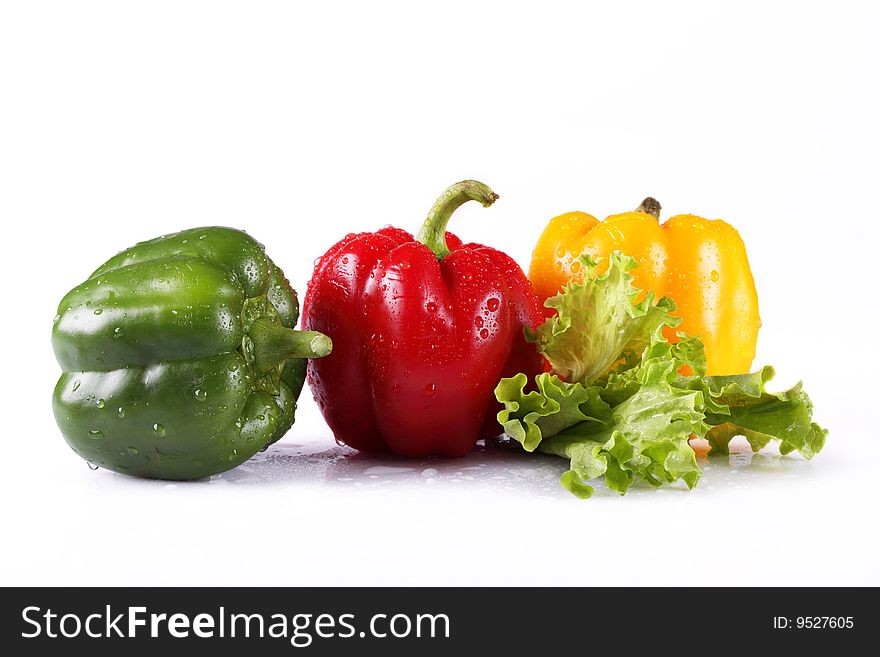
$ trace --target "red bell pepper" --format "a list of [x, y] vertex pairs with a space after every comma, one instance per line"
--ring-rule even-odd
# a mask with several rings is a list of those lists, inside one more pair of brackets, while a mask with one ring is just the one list
[[486, 185], [475, 181], [464, 181], [449, 187], [433, 206], [417, 238], [399, 228], [387, 227], [373, 233], [350, 234], [336, 244], [316, 264], [303, 305], [303, 327], [330, 335], [335, 348], [330, 356], [309, 362], [308, 381], [317, 402], [337, 441], [360, 450], [377, 451], [390, 450], [406, 456], [463, 456], [471, 450], [478, 438], [500, 434], [493, 391], [500, 378], [524, 372], [531, 376], [542, 371], [543, 360], [524, 338], [524, 326], [535, 328], [543, 319], [540, 303], [523, 271], [509, 255], [479, 244], [464, 244], [445, 229], [452, 214], [462, 204], [473, 199], [488, 207], [498, 198]]

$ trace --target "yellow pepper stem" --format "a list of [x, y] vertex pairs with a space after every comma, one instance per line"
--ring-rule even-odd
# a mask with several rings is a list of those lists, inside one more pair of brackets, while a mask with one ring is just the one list
[[640, 206], [635, 210], [638, 212], [642, 212], [653, 216], [659, 220], [660, 212], [662, 207], [656, 199], [652, 197], [647, 197], [641, 202]]

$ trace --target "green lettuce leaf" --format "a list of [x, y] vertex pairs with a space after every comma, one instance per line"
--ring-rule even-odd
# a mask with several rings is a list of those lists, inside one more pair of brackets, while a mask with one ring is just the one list
[[587, 482], [603, 477], [608, 488], [622, 494], [638, 479], [656, 486], [681, 480], [692, 489], [701, 475], [688, 440], [694, 437], [708, 438], [712, 453], [727, 455], [731, 438], [743, 434], [755, 452], [777, 439], [782, 455], [795, 451], [810, 459], [823, 448], [828, 432], [812, 421], [813, 405], [800, 384], [780, 393], [769, 393], [765, 386], [775, 373], [771, 367], [740, 376], [706, 376], [706, 360], [701, 339], [680, 332], [674, 345], [664, 338], [664, 327], [677, 327], [681, 320], [671, 315], [676, 304], [666, 297], [656, 302], [650, 293], [637, 305], [641, 291], [632, 285], [631, 270], [637, 265], [633, 259], [615, 252], [607, 273], [596, 275], [596, 262], [582, 256], [587, 275], [583, 281], [566, 284], [562, 293], [546, 301], [558, 314], [526, 336], [551, 363], [551, 372], [537, 376], [532, 385], [524, 374], [501, 380], [494, 393], [504, 409], [497, 416], [506, 433], [530, 452], [537, 450], [569, 459], [569, 470], [561, 477], [562, 486], [580, 498], [591, 497], [594, 488]]
[[569, 384], [552, 375], [545, 373], [535, 377], [536, 390], [526, 393], [524, 389], [528, 382], [525, 374], [519, 374], [514, 377], [501, 380], [495, 391], [496, 397], [505, 407], [498, 415], [498, 419], [507, 434], [522, 444], [523, 448], [530, 452], [536, 449], [544, 436], [552, 436], [569, 427], [585, 423], [602, 424], [611, 417], [611, 410], [608, 404], [601, 399], [598, 388], [591, 388], [578, 384]]
[[701, 477], [694, 453], [688, 443], [690, 436], [703, 431], [702, 395], [700, 391], [673, 388], [665, 379], [652, 376], [637, 392], [612, 410], [610, 420], [603, 424], [585, 422], [570, 427], [551, 437], [543, 439], [539, 446], [540, 451], [557, 455], [570, 459], [569, 471], [562, 476], [561, 483], [566, 489], [580, 497], [589, 497], [594, 490], [586, 482], [604, 475], [606, 486], [623, 495], [638, 477], [655, 487], [681, 479], [692, 489]]
[[569, 470], [561, 477], [562, 486], [579, 497], [585, 498], [593, 495], [593, 487], [585, 482], [604, 476], [607, 487], [622, 494], [639, 478], [656, 486], [682, 479], [689, 487], [695, 486], [701, 474], [688, 440], [691, 435], [705, 433], [702, 390], [672, 386], [678, 378], [677, 370], [686, 362], [699, 363], [692, 355], [702, 347], [696, 342], [683, 349], [671, 344], [662, 336], [662, 325], [657, 325], [638, 365], [615, 375], [606, 382], [589, 385], [563, 382], [559, 377], [546, 373], [536, 377], [536, 389], [526, 394], [526, 375], [502, 380], [496, 388], [496, 397], [504, 406], [498, 417], [507, 434], [522, 444], [527, 451], [540, 451], [570, 459]]
[[711, 427], [705, 436], [710, 443], [711, 453], [728, 455], [730, 439], [739, 434], [747, 439], [753, 451], [758, 451], [774, 440], [780, 440], [779, 450], [783, 455], [796, 451], [809, 460], [823, 448], [828, 431], [812, 421], [813, 404], [800, 383], [787, 390], [773, 394], [766, 390], [766, 384], [775, 374], [774, 368], [768, 366], [751, 374], [732, 376], [684, 377], [677, 385], [683, 388], [701, 390], [706, 401], [705, 420]]
[[673, 344], [664, 339], [660, 326], [653, 335], [651, 342], [641, 355], [641, 359], [633, 366], [622, 366], [610, 372], [602, 383], [601, 397], [613, 407], [636, 393], [653, 370], [660, 369], [672, 384], [677, 378], [676, 373], [685, 366], [698, 375], [705, 373], [706, 365], [703, 343], [699, 338], [678, 332], [679, 342]]
[[615, 252], [611, 257], [608, 270], [599, 276], [596, 272], [597, 263], [587, 256], [580, 256], [586, 275], [583, 282], [569, 282], [561, 293], [547, 300], [545, 305], [556, 310], [557, 314], [535, 330], [526, 329], [526, 337], [550, 363], [554, 372], [565, 381], [591, 383], [622, 363], [632, 365], [638, 362], [653, 333], [663, 326], [677, 326], [681, 320], [669, 314], [677, 308], [672, 300], [663, 297], [655, 305], [653, 293], [648, 293], [639, 304], [635, 299], [643, 292], [632, 284], [633, 278], [629, 272], [638, 265], [633, 258]]

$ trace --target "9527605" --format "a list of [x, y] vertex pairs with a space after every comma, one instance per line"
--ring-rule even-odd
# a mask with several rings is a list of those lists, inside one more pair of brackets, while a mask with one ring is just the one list
[[801, 630], [818, 629], [827, 629], [831, 630], [840, 629], [852, 629], [854, 626], [854, 616], [799, 616], [795, 617], [779, 616], [773, 616], [773, 629], [797, 629]]

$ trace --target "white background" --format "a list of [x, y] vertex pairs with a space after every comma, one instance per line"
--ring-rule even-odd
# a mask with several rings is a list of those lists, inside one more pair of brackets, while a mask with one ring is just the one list
[[[3, 468], [0, 477], [0, 584], [880, 584], [877, 474], [880, 462], [877, 421], [878, 323], [878, 90], [878, 3], [579, 3], [453, 2], [436, 3], [8, 2], [0, 10], [0, 222], [2, 226]], [[533, 244], [550, 216], [578, 208], [601, 216], [632, 208], [648, 193], [661, 199], [665, 214], [690, 212], [733, 222], [747, 242], [764, 318], [756, 364], [775, 364], [781, 386], [802, 377], [830, 434], [827, 449], [813, 461], [747, 454], [712, 462], [696, 491], [637, 489], [622, 499], [600, 487], [594, 499], [579, 502], [555, 484], [566, 464], [556, 458], [481, 452], [459, 462], [364, 458], [337, 447], [306, 390], [296, 424], [281, 444], [235, 471], [205, 482], [168, 484], [91, 471], [65, 444], [51, 417], [50, 395], [59, 372], [49, 344], [57, 301], [107, 257], [141, 239], [197, 225], [229, 225], [249, 230], [303, 292], [315, 258], [347, 232], [393, 224], [415, 231], [438, 193], [462, 177], [485, 180], [502, 196], [489, 211], [470, 203], [455, 216], [454, 232], [509, 251], [526, 267]]]

